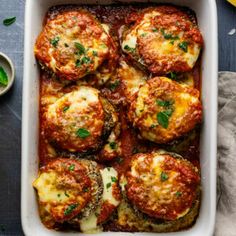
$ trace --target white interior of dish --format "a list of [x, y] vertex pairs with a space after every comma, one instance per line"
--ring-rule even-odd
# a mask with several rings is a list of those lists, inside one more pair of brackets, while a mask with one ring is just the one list
[[[39, 217], [35, 193], [32, 187], [32, 182], [37, 175], [38, 169], [38, 125], [39, 121], [38, 117], [39, 99], [39, 70], [34, 56], [33, 49], [35, 40], [41, 29], [44, 16], [49, 7], [54, 5], [74, 3], [79, 4], [92, 4], [96, 3], [105, 4], [109, 4], [113, 1], [73, 0], [66, 1], [62, 0], [26, 0], [25, 35], [25, 56], [24, 75], [23, 102], [22, 141], [22, 218], [22, 223], [25, 234], [29, 236], [74, 235], [76, 233], [67, 233], [51, 231], [45, 228], [41, 222]], [[217, 113], [217, 65], [218, 61], [217, 28], [216, 8], [214, 0], [163, 0], [152, 2], [170, 3], [187, 6], [194, 10], [197, 15], [199, 26], [204, 36], [205, 44], [202, 61], [202, 99], [204, 107], [204, 120], [201, 137], [201, 158], [202, 190], [202, 198], [200, 214], [195, 225], [189, 229], [180, 232], [172, 233], [156, 233], [156, 235], [169, 235], [184, 236], [188, 235], [195, 236], [205, 236], [212, 235], [214, 227], [216, 202], [216, 135]], [[98, 236], [109, 235], [133, 235], [133, 233], [109, 232], [97, 234]], [[152, 233], [135, 233], [135, 235], [149, 236]], [[150, 2], [148, 1], [135, 1], [138, 2]], [[122, 2], [130, 2], [128, 1], [119, 1]]]

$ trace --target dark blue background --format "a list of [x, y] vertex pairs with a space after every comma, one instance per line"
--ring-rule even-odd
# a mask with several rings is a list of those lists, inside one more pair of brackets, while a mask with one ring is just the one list
[[[0, 98], [0, 235], [23, 235], [21, 227], [20, 214], [20, 191], [21, 147], [21, 108], [22, 88], [23, 66], [23, 45], [24, 23], [24, 0], [0, 0], [0, 51], [1, 51], [9, 55], [12, 59], [16, 68], [16, 80], [13, 88], [5, 95]], [[233, 7], [224, 0], [217, 0], [218, 8], [219, 38], [214, 40], [219, 40], [219, 70], [223, 70], [236, 71], [236, 34], [230, 37], [228, 33], [232, 28], [236, 28], [236, 8]], [[8, 27], [2, 25], [2, 20], [11, 16], [16, 16], [17, 20], [16, 23]]]

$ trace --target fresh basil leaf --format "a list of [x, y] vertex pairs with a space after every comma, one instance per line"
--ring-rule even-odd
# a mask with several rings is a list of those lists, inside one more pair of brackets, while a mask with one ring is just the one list
[[178, 44], [179, 48], [183, 50], [184, 52], [188, 52], [188, 44], [185, 40], [184, 42], [182, 42]]
[[82, 64], [86, 64], [90, 63], [90, 58], [85, 56], [85, 58], [84, 56], [81, 60]]
[[4, 68], [0, 66], [0, 85], [7, 86], [8, 84], [8, 77], [4, 69], [2, 69]]
[[158, 122], [163, 128], [167, 129], [169, 124], [169, 116], [163, 111], [164, 112], [159, 112], [157, 115], [157, 120]]
[[163, 172], [161, 172], [161, 181], [163, 182], [167, 180], [168, 180], [169, 177], [168, 177], [167, 173]]
[[85, 47], [80, 43], [76, 42], [74, 43], [76, 48], [78, 49], [78, 53], [81, 55], [85, 53]]
[[55, 47], [57, 47], [58, 43], [60, 39], [60, 37], [56, 36], [58, 37], [56, 37], [49, 42]]
[[171, 34], [166, 33], [164, 29], [161, 29], [161, 32], [164, 37], [164, 38], [170, 40], [168, 39], [172, 40], [176, 40], [180, 38], [178, 36], [174, 36]]
[[16, 17], [11, 17], [13, 18], [8, 18], [3, 20], [3, 24], [6, 26], [10, 26], [12, 24], [16, 21]]
[[77, 208], [78, 204], [72, 204], [70, 205], [65, 209], [64, 214], [65, 216], [71, 214], [73, 211], [74, 210]]
[[70, 107], [71, 106], [66, 106], [63, 108], [63, 112], [66, 112]]
[[113, 176], [111, 178], [112, 183], [113, 182], [117, 182], [117, 178]]
[[132, 48], [127, 45], [126, 46], [125, 44], [124, 49], [131, 52], [135, 52], [135, 48]]
[[177, 78], [177, 73], [175, 72], [170, 72], [167, 76], [171, 79], [176, 80]]
[[82, 128], [79, 128], [76, 132], [77, 137], [79, 137], [83, 139], [89, 137], [90, 136], [90, 132], [86, 129]]
[[107, 189], [111, 187], [111, 183], [110, 182], [106, 184], [106, 187]]
[[68, 169], [70, 171], [74, 171], [75, 167], [75, 164], [71, 164]]

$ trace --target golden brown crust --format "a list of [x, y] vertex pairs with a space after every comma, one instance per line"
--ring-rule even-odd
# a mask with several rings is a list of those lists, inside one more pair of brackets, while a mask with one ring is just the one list
[[99, 92], [95, 89], [88, 87], [79, 87], [77, 90], [67, 94], [48, 107], [47, 111], [45, 114], [45, 129], [46, 135], [52, 143], [54, 143], [62, 149], [69, 150], [73, 152], [85, 151], [95, 146], [102, 135], [104, 124], [104, 111], [102, 103], [99, 97]]
[[109, 57], [112, 62], [113, 57], [109, 48], [113, 48], [114, 44], [112, 39], [104, 30], [102, 26], [91, 14], [84, 10], [78, 10], [76, 11], [69, 11], [58, 14], [53, 20], [48, 20], [37, 40], [35, 46], [35, 54], [40, 63], [61, 78], [68, 80], [77, 80], [90, 73], [92, 73]]
[[197, 196], [197, 190], [200, 183], [200, 179], [198, 171], [191, 163], [183, 159], [177, 159], [169, 154], [151, 153], [149, 154], [138, 154], [134, 156], [130, 165], [130, 168], [125, 175], [127, 182], [125, 187], [127, 196], [131, 203], [141, 211], [151, 217], [167, 220], [175, 220], [186, 215], [191, 208]]
[[[155, 78], [148, 80], [146, 84], [140, 88], [139, 92], [137, 93], [132, 102], [129, 112], [129, 117], [134, 126], [140, 130], [142, 137], [157, 143], [166, 143], [185, 134], [194, 128], [197, 124], [201, 122], [202, 116], [202, 106], [199, 97], [199, 91], [193, 88], [179, 84], [165, 77], [155, 77]], [[159, 116], [164, 117], [166, 123], [161, 123]]]
[[[189, 15], [179, 8], [172, 6], [161, 6], [144, 9], [145, 10], [138, 14], [134, 25], [129, 29], [124, 31], [123, 36], [123, 50], [136, 60], [147, 67], [149, 71], [158, 75], [163, 75], [172, 71], [179, 72], [184, 72], [192, 69], [198, 57], [201, 48], [203, 44], [203, 38], [195, 22], [193, 22]], [[130, 39], [133, 38], [133, 47], [129, 47]], [[134, 45], [134, 38], [136, 42]]]

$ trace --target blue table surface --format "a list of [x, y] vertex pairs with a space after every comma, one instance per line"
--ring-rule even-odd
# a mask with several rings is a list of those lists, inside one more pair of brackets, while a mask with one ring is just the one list
[[[0, 235], [23, 235], [20, 217], [20, 183], [21, 161], [21, 107], [22, 89], [23, 67], [23, 49], [24, 43], [23, 39], [24, 33], [24, 14], [25, 0], [0, 0], [0, 50], [8, 55], [14, 62], [16, 70], [16, 80], [13, 88], [5, 95], [0, 98], [0, 184], [1, 188], [0, 193]], [[219, 70], [223, 71], [236, 71], [236, 34], [230, 37], [228, 33], [232, 28], [236, 28], [236, 8], [233, 7], [224, 0], [217, 0], [218, 10], [218, 14], [219, 36], [217, 40], [219, 41]], [[3, 19], [10, 17], [11, 16], [16, 16], [17, 18], [16, 23], [8, 27], [3, 26], [1, 23]]]

